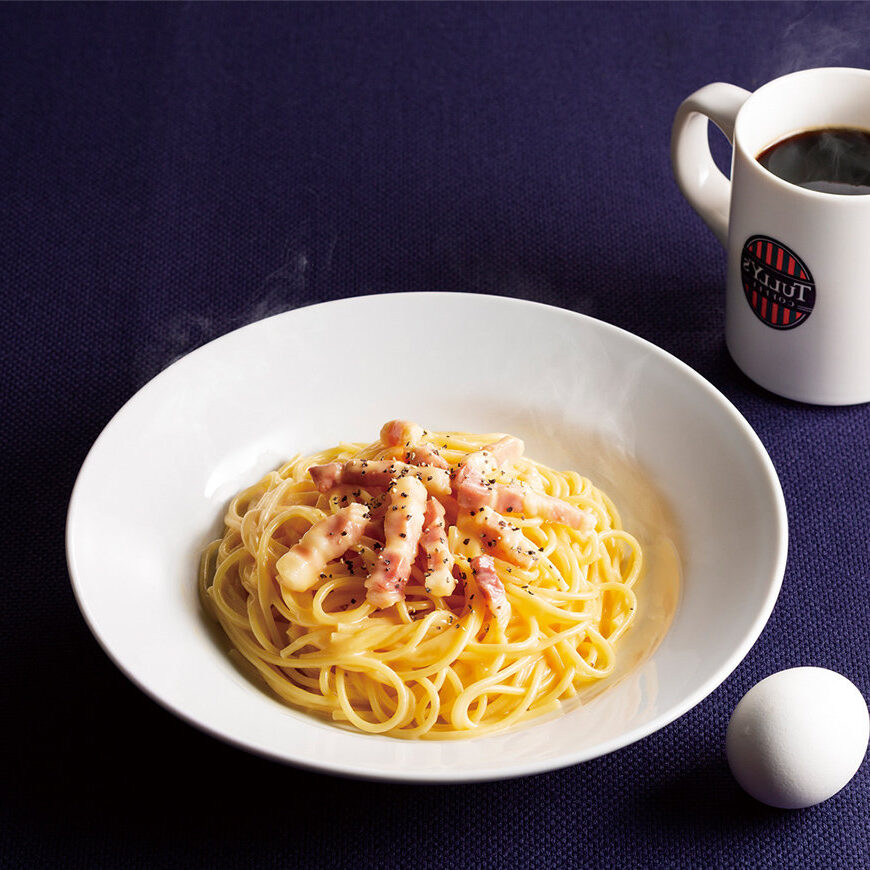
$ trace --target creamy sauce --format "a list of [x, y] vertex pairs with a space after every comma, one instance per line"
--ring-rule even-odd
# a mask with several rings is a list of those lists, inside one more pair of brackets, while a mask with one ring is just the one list
[[[616, 665], [613, 674], [578, 693], [581, 703], [597, 697], [623, 679], [650, 658], [666, 634], [676, 611], [680, 594], [682, 571], [680, 533], [673, 510], [650, 476], [638, 462], [601, 439], [589, 436], [570, 452], [576, 460], [571, 466], [610, 496], [620, 514], [623, 527], [638, 539], [644, 555], [644, 571], [635, 588], [638, 601], [636, 619], [630, 630], [616, 643]], [[577, 701], [564, 704], [568, 710]]]

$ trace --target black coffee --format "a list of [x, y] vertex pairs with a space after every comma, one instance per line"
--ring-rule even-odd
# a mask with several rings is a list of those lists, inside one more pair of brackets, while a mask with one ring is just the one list
[[760, 164], [783, 180], [808, 189], [827, 193], [851, 195], [870, 195], [870, 131], [852, 128], [827, 128], [801, 132], [778, 142], [762, 151], [757, 157]]

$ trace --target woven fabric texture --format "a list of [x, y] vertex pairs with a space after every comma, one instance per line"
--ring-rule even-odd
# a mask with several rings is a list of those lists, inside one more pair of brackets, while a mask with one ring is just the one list
[[[811, 664], [840, 670], [870, 696], [870, 406], [816, 409], [777, 398], [754, 386], [734, 367], [723, 345], [725, 253], [677, 191], [669, 164], [670, 124], [680, 100], [709, 81], [727, 81], [752, 89], [782, 73], [819, 64], [870, 67], [870, 22], [865, 4], [50, 4], [0, 5], [0, 207], [2, 523], [5, 563], [0, 641], [4, 725], [0, 867], [506, 867], [862, 868], [870, 866], [870, 763], [836, 797], [815, 808], [791, 812], [769, 809], [744, 795], [729, 774], [722, 745], [730, 711], [753, 683], [781, 668]], [[732, 400], [761, 437], [780, 475], [790, 516], [790, 552], [783, 588], [769, 624], [742, 664], [711, 696], [664, 730], [614, 754], [576, 767], [520, 780], [464, 786], [418, 787], [347, 781], [300, 771], [247, 755], [192, 729], [139, 692], [104, 655], [78, 612], [67, 576], [63, 540], [66, 506], [79, 466], [105, 423], [134, 392], [175, 358], [246, 322], [290, 308], [351, 295], [432, 289], [522, 297], [589, 314], [647, 338], [688, 363]], [[716, 158], [727, 163], [727, 143], [715, 134]]]

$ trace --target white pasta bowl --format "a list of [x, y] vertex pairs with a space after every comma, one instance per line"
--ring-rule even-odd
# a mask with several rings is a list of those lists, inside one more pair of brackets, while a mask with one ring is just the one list
[[[231, 743], [270, 758], [328, 772], [369, 778], [437, 782], [497, 779], [536, 773], [588, 760], [625, 746], [662, 728], [705, 698], [740, 662], [765, 626], [782, 582], [787, 546], [785, 502], [773, 467], [757, 436], [736, 409], [704, 379], [668, 353], [620, 329], [572, 312], [513, 299], [449, 293], [415, 293], [354, 298], [290, 311], [227, 334], [174, 363], [136, 394], [105, 427], [80, 470], [66, 521], [68, 563], [75, 595], [87, 623], [110, 657], [145, 692], [187, 721]], [[356, 733], [285, 706], [239, 671], [227, 655], [225, 638], [201, 610], [196, 584], [199, 551], [218, 534], [229, 498], [295, 453], [314, 452], [342, 441], [372, 441], [385, 419], [414, 419], [430, 429], [512, 433], [526, 440], [526, 454], [553, 467], [578, 470], [608, 492], [646, 548], [653, 571], [638, 584], [640, 622], [629, 634], [618, 674], [554, 714], [497, 735], [456, 741], [410, 740]], [[679, 589], [673, 581], [674, 540], [680, 568]]]

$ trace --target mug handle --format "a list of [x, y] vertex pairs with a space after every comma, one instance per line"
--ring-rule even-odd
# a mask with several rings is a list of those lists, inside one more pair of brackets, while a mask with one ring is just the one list
[[710, 152], [707, 131], [708, 119], [713, 121], [733, 145], [734, 127], [738, 111], [751, 94], [746, 90], [730, 84], [718, 82], [703, 87], [684, 100], [679, 107], [673, 123], [671, 141], [671, 159], [673, 169], [679, 188], [690, 204], [712, 230], [722, 245], [727, 247], [730, 197], [730, 181], [716, 166]]

